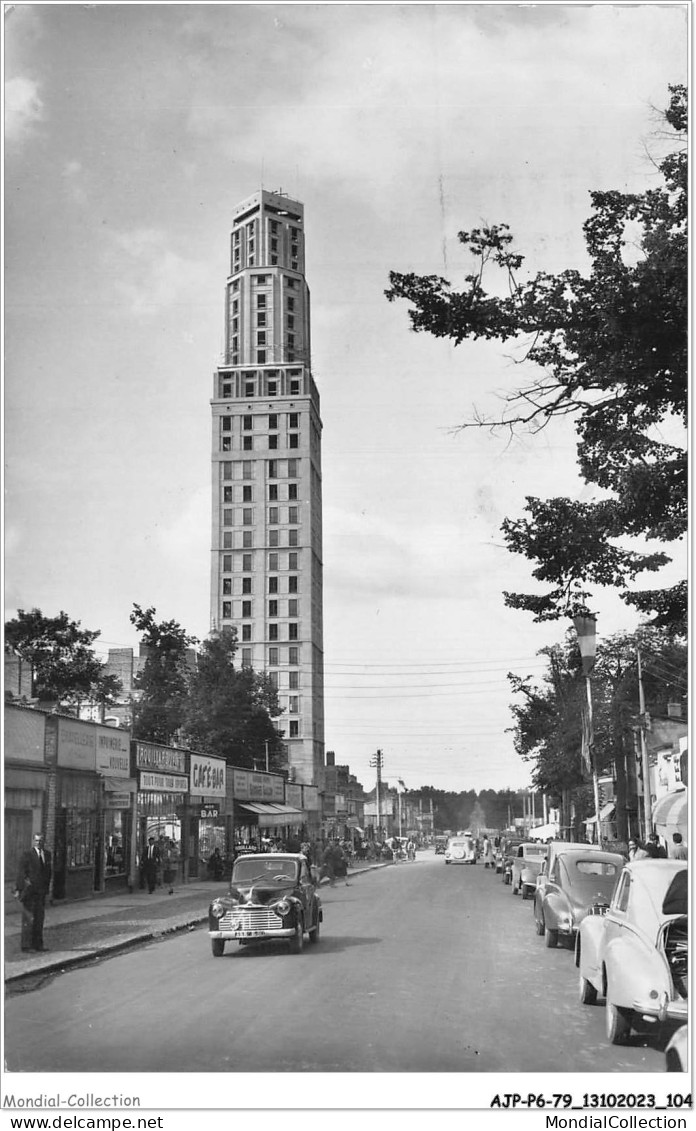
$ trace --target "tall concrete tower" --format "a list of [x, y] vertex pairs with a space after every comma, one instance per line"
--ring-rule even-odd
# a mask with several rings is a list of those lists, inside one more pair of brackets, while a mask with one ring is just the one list
[[269, 674], [278, 688], [283, 714], [278, 722], [288, 749], [291, 776], [298, 782], [323, 786], [324, 750], [321, 423], [319, 395], [311, 374], [309, 290], [305, 280], [304, 207], [281, 192], [259, 191], [237, 206], [231, 234], [230, 267], [225, 292], [225, 354], [215, 373], [212, 406], [212, 523], [211, 628], [238, 627], [238, 661]]

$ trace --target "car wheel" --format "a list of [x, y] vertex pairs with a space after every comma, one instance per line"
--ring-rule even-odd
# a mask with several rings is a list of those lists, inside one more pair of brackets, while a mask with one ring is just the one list
[[594, 985], [580, 973], [579, 978], [579, 999], [582, 1004], [587, 1005], [592, 1005], [596, 1004], [597, 998], [597, 991]]
[[606, 1005], [606, 1032], [607, 1038], [610, 1043], [615, 1045], [623, 1043], [630, 1033], [631, 1025], [631, 1011], [617, 1007], [607, 996]]
[[309, 934], [309, 941], [313, 944], [317, 944], [320, 940], [320, 933], [321, 923], [317, 914], [317, 918], [315, 926]]
[[545, 933], [545, 928], [543, 920], [538, 919], [535, 913], [535, 924], [536, 934], [539, 936], [543, 936]]
[[295, 933], [290, 940], [290, 952], [293, 954], [299, 954], [303, 951], [304, 935], [303, 924], [301, 920], [296, 924]]
[[213, 957], [219, 957], [223, 955], [225, 946], [225, 939], [211, 939], [211, 945], [212, 953]]
[[554, 929], [545, 928], [545, 944], [547, 948], [555, 948], [558, 943], [558, 931]]
[[523, 902], [524, 900], [525, 902], [528, 898], [528, 890], [526, 885], [522, 885], [521, 892]]
[[512, 893], [515, 897], [518, 893], [518, 889], [517, 885], [513, 882], [512, 889]]

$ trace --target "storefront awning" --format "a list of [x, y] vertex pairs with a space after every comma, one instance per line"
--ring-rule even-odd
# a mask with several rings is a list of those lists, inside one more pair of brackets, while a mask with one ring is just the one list
[[305, 819], [305, 813], [293, 807], [278, 803], [244, 802], [237, 802], [239, 808], [257, 817], [258, 826], [263, 828], [286, 827], [302, 823]]
[[686, 789], [671, 791], [657, 799], [652, 808], [652, 822], [665, 837], [675, 832], [680, 832], [686, 842], [688, 831], [688, 794]]

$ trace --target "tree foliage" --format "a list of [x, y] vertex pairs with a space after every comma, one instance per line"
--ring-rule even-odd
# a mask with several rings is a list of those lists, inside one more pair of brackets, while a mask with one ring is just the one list
[[81, 628], [79, 621], [71, 620], [66, 612], [62, 611], [55, 617], [45, 616], [37, 607], [30, 611], [18, 610], [17, 616], [5, 623], [5, 651], [17, 655], [32, 666], [32, 693], [39, 701], [50, 702], [72, 709], [87, 701], [96, 702], [108, 706], [115, 702], [121, 690], [121, 684], [115, 676], [105, 674], [103, 664], [96, 655], [92, 646], [101, 633]]
[[198, 657], [197, 667], [191, 678], [184, 714], [183, 729], [187, 742], [194, 748], [225, 759], [230, 765], [253, 768], [265, 767], [267, 749], [269, 770], [284, 769], [286, 760], [284, 743], [272, 720], [280, 714], [277, 692], [266, 673], [259, 673], [248, 667], [234, 667], [237, 645], [236, 630], [224, 630], [203, 642]]
[[185, 715], [192, 658], [191, 647], [198, 641], [173, 620], [157, 622], [155, 607], [144, 609], [135, 603], [129, 620], [142, 635], [142, 643], [146, 656], [143, 668], [134, 681], [135, 688], [138, 693], [133, 710], [133, 734], [136, 739], [170, 745], [181, 730]]
[[[512, 250], [513, 237], [505, 223], [458, 233], [477, 265], [459, 293], [442, 277], [391, 272], [388, 300], [407, 299], [412, 329], [460, 342], [479, 339], [516, 342], [539, 374], [510, 396], [500, 419], [478, 418], [463, 427], [525, 427], [537, 431], [555, 418], [573, 417], [578, 438], [577, 457], [581, 476], [608, 497], [581, 506], [567, 499], [527, 500], [528, 519], [508, 522], [502, 527], [510, 549], [539, 563], [533, 576], [552, 585], [543, 595], [505, 593], [507, 604], [533, 612], [536, 620], [555, 619], [586, 606], [586, 584], [625, 586], [641, 572], [655, 570], [667, 560], [662, 554], [627, 552], [614, 544], [626, 535], [671, 543], [686, 533], [688, 468], [685, 445], [667, 438], [687, 421], [688, 252], [687, 231], [688, 192], [686, 88], [673, 85], [664, 117], [672, 149], [658, 165], [661, 184], [642, 193], [591, 192], [592, 212], [583, 228], [590, 269], [586, 275], [575, 269], [521, 279], [524, 256]], [[655, 616], [655, 623], [682, 632], [686, 622], [685, 584], [671, 588], [621, 593], [625, 601]], [[500, 297], [484, 289], [484, 274], [492, 268], [501, 273], [507, 293]], [[565, 534], [571, 535], [573, 553], [566, 552]]]

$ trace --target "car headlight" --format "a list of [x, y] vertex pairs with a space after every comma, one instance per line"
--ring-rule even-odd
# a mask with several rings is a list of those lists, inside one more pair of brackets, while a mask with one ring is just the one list
[[220, 919], [224, 914], [225, 910], [223, 904], [218, 900], [216, 900], [211, 904], [210, 911], [213, 917]]
[[282, 899], [273, 906], [274, 912], [280, 917], [284, 917], [288, 915], [291, 909], [291, 903], [286, 899]]

